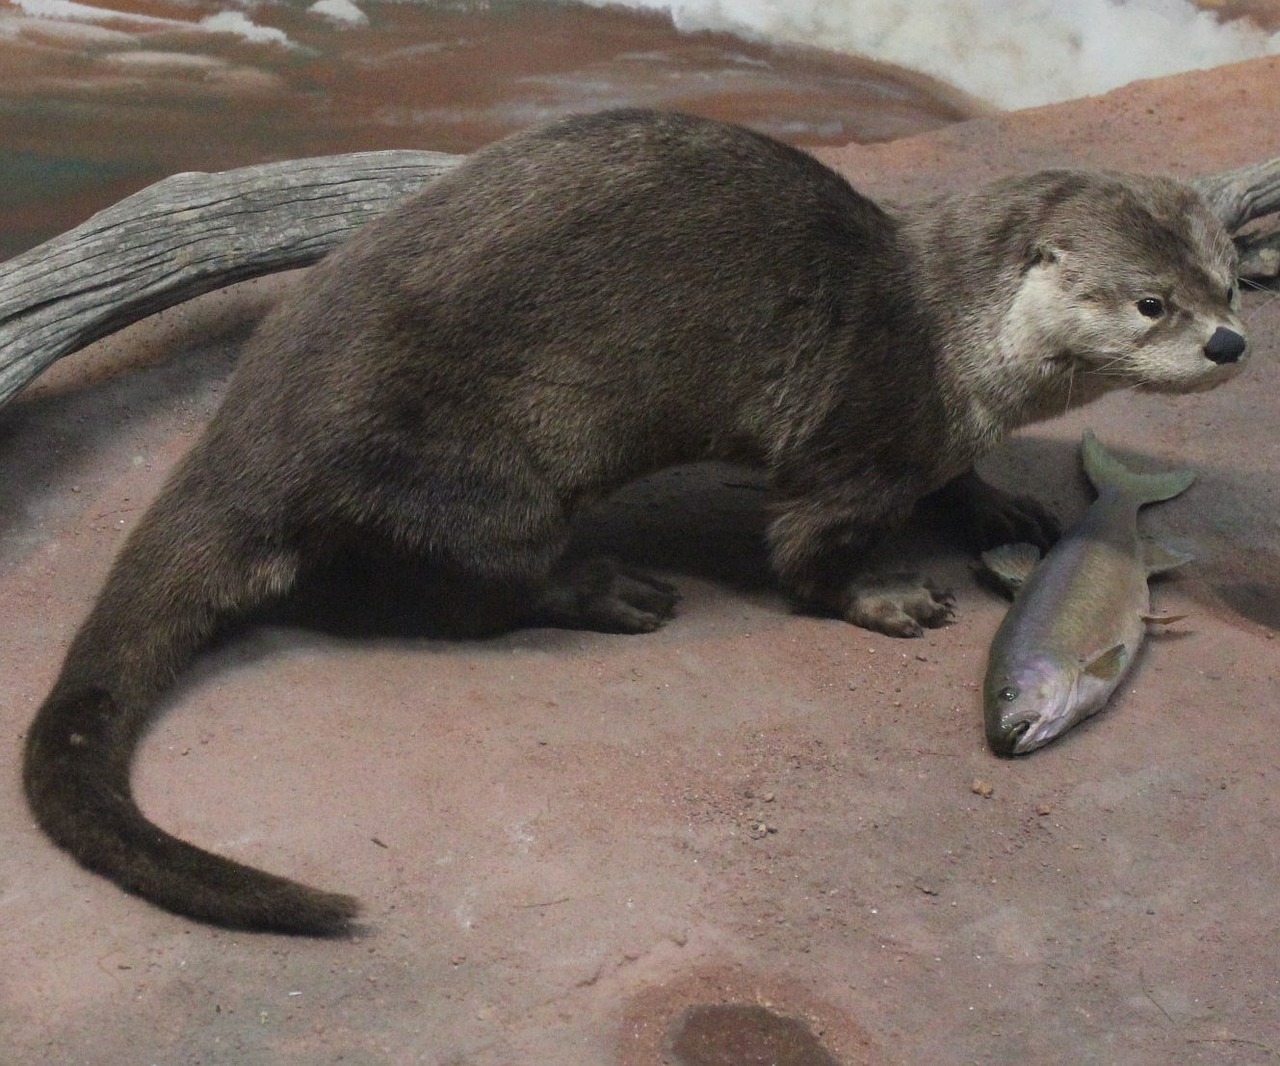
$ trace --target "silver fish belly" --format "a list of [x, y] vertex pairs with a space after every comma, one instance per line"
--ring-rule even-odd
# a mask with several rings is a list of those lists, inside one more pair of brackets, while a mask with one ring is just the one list
[[[1190, 557], [1158, 546], [1139, 535], [1136, 517], [1141, 506], [1178, 496], [1195, 480], [1188, 470], [1144, 475], [1128, 470], [1087, 431], [1080, 447], [1085, 470], [1099, 497], [1045, 558], [1027, 574], [991, 645], [984, 687], [984, 722], [989, 745], [998, 755], [1022, 755], [1039, 748], [1103, 708], [1132, 665], [1151, 622], [1173, 622], [1175, 617], [1155, 618], [1150, 613], [1148, 577], [1188, 562]], [[1028, 569], [1025, 546], [1009, 546], [983, 554], [989, 569], [1010, 584], [1018, 584], [1019, 572]]]

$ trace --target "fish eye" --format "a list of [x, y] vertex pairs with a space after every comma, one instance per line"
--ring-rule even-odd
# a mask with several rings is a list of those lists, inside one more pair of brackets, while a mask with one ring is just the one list
[[998, 698], [1006, 702], [1012, 702], [1019, 698], [1020, 694], [1019, 690], [1013, 686], [1007, 686], [998, 691]]
[[1137, 300], [1136, 305], [1138, 312], [1145, 317], [1154, 319], [1162, 316], [1165, 310], [1165, 306], [1162, 300], [1152, 297], [1148, 297]]

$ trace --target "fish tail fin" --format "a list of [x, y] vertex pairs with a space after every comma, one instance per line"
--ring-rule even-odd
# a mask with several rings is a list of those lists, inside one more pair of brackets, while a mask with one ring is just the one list
[[262, 872], [188, 844], [155, 826], [136, 805], [130, 785], [130, 764], [146, 725], [166, 688], [218, 627], [289, 588], [298, 566], [290, 553], [256, 538], [232, 512], [201, 496], [198, 484], [171, 484], [128, 540], [97, 602], [70, 647], [59, 678], [39, 710], [26, 738], [23, 779], [28, 802], [40, 828], [83, 865], [129, 891], [173, 912], [225, 926], [314, 934], [341, 932], [357, 910], [355, 901]]
[[1081, 456], [1086, 474], [1099, 494], [1108, 491], [1118, 492], [1132, 499], [1137, 506], [1168, 500], [1181, 494], [1194, 482], [1196, 474], [1188, 470], [1175, 470], [1152, 474], [1145, 474], [1132, 471], [1104, 447], [1091, 431], [1084, 431], [1081, 447]]

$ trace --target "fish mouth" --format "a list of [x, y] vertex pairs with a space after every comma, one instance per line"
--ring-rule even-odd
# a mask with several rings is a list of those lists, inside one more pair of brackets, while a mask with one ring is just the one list
[[1026, 753], [1027, 748], [1020, 750], [1019, 746], [1034, 724], [1029, 720], [1022, 720], [1000, 730], [997, 735], [990, 737], [991, 745], [995, 753], [1002, 756], [1010, 757]]
[[1081, 720], [1077, 715], [1067, 718], [1045, 717], [1032, 721], [1026, 721], [1019, 723], [1011, 730], [1009, 738], [1010, 754], [1014, 756], [1025, 756], [1049, 744]]
[[1049, 731], [1033, 728], [1040, 723], [1028, 722], [1021, 723], [1015, 728], [1016, 735], [1013, 739], [1012, 754], [1018, 756], [1027, 755], [1043, 746], [1056, 736], [1059, 731]]

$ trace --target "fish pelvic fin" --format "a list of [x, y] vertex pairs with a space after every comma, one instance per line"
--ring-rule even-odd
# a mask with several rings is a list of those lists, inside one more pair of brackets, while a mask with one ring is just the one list
[[1191, 555], [1160, 544], [1154, 540], [1144, 537], [1142, 544], [1142, 561], [1148, 576], [1168, 572], [1184, 565], [1194, 559]]
[[1190, 616], [1187, 613], [1182, 614], [1166, 615], [1161, 615], [1145, 614], [1141, 615], [1142, 620], [1149, 625], [1160, 625], [1164, 626], [1171, 625]]
[[1041, 552], [1034, 544], [1019, 542], [997, 546], [981, 553], [981, 560], [988, 572], [1008, 595], [1015, 595], [1027, 580], [1041, 558]]
[[1127, 664], [1129, 657], [1128, 650], [1122, 642], [1107, 649], [1083, 664], [1082, 668], [1084, 672], [1105, 682], [1113, 681], [1120, 676]]
[[1195, 473], [1188, 470], [1175, 470], [1151, 474], [1143, 474], [1130, 470], [1102, 445], [1092, 431], [1086, 430], [1081, 442], [1081, 457], [1085, 471], [1090, 481], [1099, 494], [1109, 490], [1118, 492], [1132, 499], [1138, 506], [1170, 499], [1183, 493], [1195, 480]]

